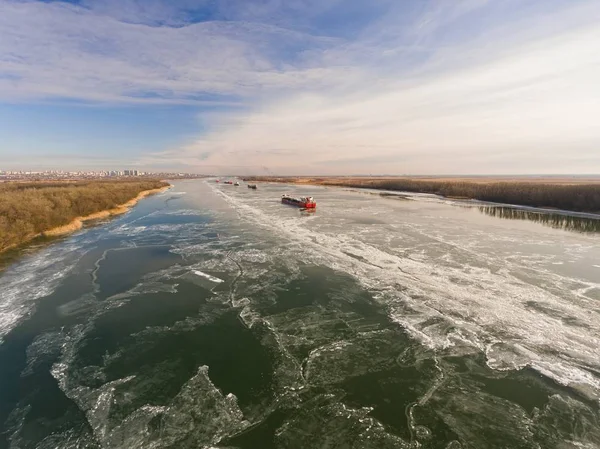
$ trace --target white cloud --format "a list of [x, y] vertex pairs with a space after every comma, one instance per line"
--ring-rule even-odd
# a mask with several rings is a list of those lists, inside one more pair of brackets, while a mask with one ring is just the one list
[[312, 47], [330, 46], [336, 40], [313, 36], [264, 24], [237, 22], [204, 22], [181, 27], [157, 27], [122, 22], [109, 15], [99, 14], [95, 11], [60, 3], [19, 2], [7, 1], [0, 4], [0, 96], [5, 99], [58, 98], [62, 97], [96, 101], [121, 102], [193, 102], [203, 95], [219, 96], [257, 95], [264, 89], [302, 88], [327, 79], [327, 68], [296, 67], [291, 65], [282, 70], [268, 52], [299, 42]]
[[[478, 173], [599, 172], [600, 168], [600, 128], [597, 124], [600, 108], [600, 29], [592, 26], [568, 31], [503, 51], [499, 56], [488, 55], [475, 63], [420, 78], [391, 80], [387, 77], [378, 83], [365, 78], [356, 91], [339, 93], [299, 94], [252, 112], [217, 120], [213, 131], [187, 147], [163, 154], [184, 164], [225, 168], [233, 162], [248, 172], [261, 171], [264, 166], [289, 173]], [[469, 52], [469, 46], [461, 46], [460, 51]], [[203, 154], [203, 161], [196, 160], [197, 154]]]
[[0, 4], [0, 98], [11, 101], [66, 98], [105, 103], [182, 103], [244, 106], [202, 116], [204, 132], [191, 144], [144, 157], [139, 164], [192, 166], [199, 170], [260, 171], [265, 166], [277, 171], [316, 173], [378, 172], [399, 173], [600, 172], [600, 129], [595, 122], [600, 113], [600, 57], [599, 4], [594, 1], [540, 3], [432, 0], [415, 4], [392, 2], [387, 14], [356, 32], [354, 38], [327, 37], [327, 28], [315, 29], [307, 25], [314, 16], [342, 4], [338, 0], [316, 3], [312, 0], [295, 0], [284, 5], [275, 0], [234, 9], [229, 1], [221, 1], [218, 16], [229, 20], [187, 24], [190, 9], [209, 2], [183, 2], [177, 9], [169, 2], [136, 0], [89, 2], [82, 7], [59, 3], [6, 0]]

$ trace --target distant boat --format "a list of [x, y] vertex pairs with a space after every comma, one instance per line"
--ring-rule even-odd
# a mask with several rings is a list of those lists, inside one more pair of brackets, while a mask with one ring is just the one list
[[251, 189], [255, 189], [255, 190], [257, 189], [257, 185], [255, 184], [248, 184], [247, 187]]
[[224, 181], [224, 184], [233, 185], [233, 182], [229, 180], [228, 181]]
[[234, 186], [240, 186], [240, 183], [236, 181], [234, 184]]
[[300, 207], [307, 209], [312, 209], [316, 208], [316, 203], [313, 197], [307, 197], [295, 198], [285, 194], [282, 197], [282, 203]]

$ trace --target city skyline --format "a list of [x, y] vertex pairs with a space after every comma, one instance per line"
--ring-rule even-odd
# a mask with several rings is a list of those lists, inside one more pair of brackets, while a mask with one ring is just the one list
[[189, 178], [202, 177], [206, 175], [182, 172], [146, 172], [135, 169], [109, 170], [63, 170], [59, 169], [55, 170], [4, 170], [0, 167], [0, 183], [14, 181], [62, 181], [104, 179], [108, 179], [125, 178], [129, 179], [134, 178], [168, 178], [172, 179], [179, 178]]
[[387, 0], [263, 1], [207, 0], [76, 0], [62, 1], [8, 0], [0, 3], [0, 165], [4, 170], [74, 168], [94, 170], [135, 165], [139, 170], [217, 174], [391, 174], [424, 175], [447, 174], [595, 174], [600, 172], [600, 130], [595, 121], [600, 114], [600, 39], [600, 4], [592, 0], [502, 1], [477, 0], [402, 2]]

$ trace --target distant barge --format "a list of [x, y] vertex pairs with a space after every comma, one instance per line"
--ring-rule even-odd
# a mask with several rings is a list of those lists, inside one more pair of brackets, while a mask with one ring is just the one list
[[316, 203], [313, 197], [307, 197], [295, 198], [288, 195], [284, 194], [281, 199], [282, 203], [291, 205], [307, 209], [312, 209], [316, 208]]
[[255, 184], [248, 184], [247, 186], [248, 188], [256, 190], [257, 189], [257, 185]]

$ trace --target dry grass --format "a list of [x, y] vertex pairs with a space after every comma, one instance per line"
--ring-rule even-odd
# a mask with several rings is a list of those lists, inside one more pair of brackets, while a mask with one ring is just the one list
[[432, 193], [451, 198], [466, 198], [492, 202], [537, 207], [543, 207], [582, 212], [600, 213], [600, 181], [596, 178], [583, 179], [571, 178], [532, 178], [528, 179], [518, 178], [513, 179], [499, 178], [389, 178], [343, 177], [300, 178], [284, 177], [253, 177], [248, 180], [339, 186], [422, 193]]
[[80, 229], [84, 221], [106, 217], [124, 212], [139, 199], [149, 193], [168, 187], [168, 183], [156, 180], [128, 181], [105, 181], [40, 183], [0, 183], [0, 252], [23, 243], [40, 235], [56, 236]]

